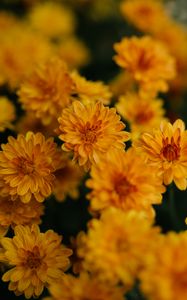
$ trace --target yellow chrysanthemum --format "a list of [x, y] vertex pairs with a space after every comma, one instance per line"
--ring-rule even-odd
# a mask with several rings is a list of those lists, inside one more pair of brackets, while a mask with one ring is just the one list
[[0, 183], [2, 195], [10, 195], [13, 200], [19, 196], [22, 202], [30, 202], [32, 194], [36, 200], [40, 202], [44, 201], [44, 199], [50, 195], [52, 191], [52, 185], [54, 178], [53, 172], [55, 171], [52, 160], [56, 152], [56, 144], [54, 143], [52, 138], [45, 140], [44, 136], [40, 133], [35, 134], [29, 131], [25, 136], [19, 134], [17, 139], [9, 136], [7, 144], [2, 144], [2, 150], [0, 153]]
[[73, 163], [68, 155], [60, 150], [61, 151], [58, 151], [54, 160], [55, 167], [56, 171], [54, 172], [55, 178], [53, 190], [53, 193], [55, 197], [58, 201], [62, 201], [64, 200], [66, 196], [70, 196], [71, 198], [75, 199], [79, 197], [79, 190], [78, 188], [84, 173], [80, 168], [78, 165]]
[[0, 200], [0, 226], [7, 228], [10, 226], [14, 228], [17, 225], [30, 225], [34, 223], [39, 224], [41, 220], [40, 219], [41, 215], [43, 214], [44, 208], [43, 204], [40, 203], [33, 199], [28, 203], [25, 203], [21, 202], [19, 198], [14, 201], [13, 201], [8, 197], [1, 197]]
[[108, 105], [112, 96], [112, 94], [109, 89], [108, 86], [104, 85], [102, 82], [98, 81], [95, 82], [87, 80], [82, 76], [79, 75], [78, 72], [75, 71], [71, 73], [71, 76], [75, 84], [75, 93], [80, 101], [86, 104], [87, 103], [101, 101], [103, 104]]
[[101, 162], [91, 168], [91, 179], [88, 179], [86, 185], [93, 190], [88, 195], [88, 197], [91, 201], [91, 210], [96, 211], [102, 211], [102, 210], [112, 206], [119, 208], [125, 211], [133, 209], [139, 211], [145, 211], [151, 218], [155, 214], [151, 205], [161, 203], [162, 197], [161, 192], [162, 194], [165, 190], [161, 184], [161, 180], [157, 173], [157, 168], [153, 171], [152, 167], [146, 165], [140, 155], [136, 153], [134, 149], [130, 148], [127, 152], [121, 151], [113, 151], [108, 158], [103, 159]]
[[138, 95], [139, 94], [133, 93], [129, 93], [119, 98], [119, 101], [116, 105], [117, 110], [120, 114], [130, 125], [132, 134], [132, 138], [136, 138], [140, 135], [139, 134], [146, 131], [147, 132], [151, 130], [155, 127], [160, 125], [161, 121], [165, 118], [163, 117], [165, 112], [163, 108], [163, 102], [161, 99], [143, 98]]
[[134, 79], [140, 86], [140, 91], [143, 93], [148, 92], [154, 94], [159, 91], [166, 92], [168, 89], [168, 81], [175, 77], [175, 61], [173, 57], [169, 54], [167, 49], [162, 43], [147, 36], [145, 36], [140, 38], [136, 37], [128, 38], [124, 38], [120, 43], [116, 43], [114, 47], [117, 53], [114, 58], [117, 64], [121, 67], [125, 69], [130, 72]]
[[30, 12], [29, 17], [31, 24], [31, 25], [34, 29], [47, 36], [52, 38], [55, 37], [59, 37], [63, 35], [68, 35], [72, 33], [73, 33], [75, 26], [75, 21], [74, 16], [72, 11], [60, 4], [56, 3], [53, 1], [48, 1], [45, 3], [40, 3], [32, 8]]
[[176, 233], [172, 232], [163, 237], [156, 245], [154, 251], [150, 252], [145, 255], [145, 265], [143, 271], [141, 275], [141, 287], [142, 291], [148, 299], [153, 300], [177, 300], [175, 299], [186, 300], [187, 298], [187, 259], [186, 255], [187, 247], [187, 232]]
[[104, 107], [102, 102], [92, 103], [85, 105], [78, 101], [74, 101], [70, 107], [64, 109], [61, 116], [58, 120], [60, 124], [59, 130], [60, 132], [59, 138], [64, 142], [62, 149], [66, 151], [74, 151], [74, 160], [78, 160], [80, 166], [84, 166], [87, 171], [91, 165], [99, 161], [101, 156], [105, 155], [110, 150], [115, 148], [124, 149], [124, 142], [129, 139], [129, 133], [125, 131], [121, 131], [126, 127], [120, 120], [120, 117], [116, 114], [116, 110], [113, 108]]
[[84, 299], [91, 300], [124, 300], [124, 295], [123, 297], [124, 292], [122, 288], [118, 287], [114, 287], [109, 285], [106, 285], [98, 281], [97, 277], [88, 275], [86, 272], [82, 272], [79, 277], [75, 277], [71, 275], [67, 275], [63, 276], [62, 280], [51, 285], [49, 288], [53, 300], [86, 300]]
[[31, 298], [32, 296], [37, 297], [42, 293], [44, 287], [53, 282], [62, 278], [69, 265], [69, 261], [68, 257], [72, 254], [72, 251], [61, 244], [62, 237], [56, 234], [54, 231], [50, 230], [44, 233], [40, 233], [39, 227], [36, 224], [31, 227], [19, 225], [15, 227], [15, 236], [12, 238], [2, 238], [1, 243], [4, 249], [4, 253], [5, 259], [12, 268], [3, 275], [2, 280], [6, 282], [10, 281], [9, 286], [9, 290], [14, 291], [16, 295], [24, 294], [27, 299]]
[[145, 216], [143, 213], [134, 211], [124, 212], [115, 208], [111, 208], [104, 211], [100, 220], [93, 219], [90, 224], [87, 236], [85, 236], [85, 243], [86, 247], [79, 248], [79, 255], [84, 258], [84, 267], [89, 271], [94, 273], [99, 280], [106, 282], [115, 283], [122, 282], [127, 289], [131, 287], [133, 284], [142, 267], [143, 258], [146, 252], [151, 246], [151, 241], [157, 238], [158, 232], [158, 228], [152, 228], [151, 223]]
[[50, 123], [60, 115], [62, 108], [68, 106], [71, 102], [71, 94], [74, 89], [74, 85], [73, 81], [70, 76], [66, 65], [63, 61], [56, 57], [55, 57], [47, 61], [45, 64], [39, 65], [29, 77], [28, 79], [23, 82], [18, 92], [19, 97], [24, 109], [34, 112], [38, 118], [40, 118], [45, 125]]
[[122, 14], [131, 23], [136, 26], [139, 30], [147, 32], [152, 32], [150, 33], [157, 31], [162, 25], [165, 21], [166, 15], [164, 6], [160, 0], [126, 0], [122, 2], [120, 6]]
[[0, 131], [3, 131], [7, 128], [11, 128], [12, 127], [11, 122], [15, 120], [16, 115], [15, 110], [15, 108], [13, 104], [8, 98], [4, 97], [0, 97]]
[[160, 128], [156, 128], [150, 133], [143, 133], [140, 139], [135, 145], [138, 146], [139, 150], [145, 154], [147, 159], [147, 164], [153, 166], [157, 166], [163, 174], [163, 182], [167, 185], [174, 181], [177, 187], [181, 190], [185, 190], [187, 186], [187, 130], [185, 130], [185, 125], [182, 120], [178, 119], [173, 125], [171, 123], [164, 121], [161, 123]]

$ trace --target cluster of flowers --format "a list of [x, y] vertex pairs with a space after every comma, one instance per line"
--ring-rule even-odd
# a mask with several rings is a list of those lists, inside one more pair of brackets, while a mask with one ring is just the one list
[[[42, 296], [43, 289], [47, 288], [51, 296], [44, 300], [122, 300], [138, 281], [141, 292], [150, 300], [187, 300], [187, 232], [162, 234], [161, 229], [155, 225], [155, 211], [153, 205], [162, 203], [163, 194], [173, 181], [179, 190], [187, 190], [187, 133], [184, 122], [178, 118], [172, 125], [166, 117], [162, 99], [158, 99], [158, 94], [170, 91], [181, 93], [186, 88], [187, 62], [186, 58], [187, 34], [182, 27], [169, 17], [162, 3], [156, 0], [126, 0], [121, 3], [121, 13], [132, 23], [147, 34], [141, 37], [126, 37], [114, 45], [115, 53], [114, 60], [122, 71], [108, 86], [99, 81], [93, 82], [80, 75], [77, 69], [88, 61], [89, 53], [85, 46], [74, 36], [75, 20], [73, 12], [61, 4], [52, 2], [34, 4], [22, 21], [4, 12], [0, 14], [0, 38], [1, 42], [0, 57], [0, 83], [18, 96], [18, 100], [25, 113], [23, 117], [16, 119], [16, 112], [12, 102], [4, 96], [0, 96], [0, 132], [6, 129], [15, 130], [16, 136], [9, 136], [7, 143], [1, 145], [0, 158], [0, 259], [2, 269], [2, 281], [9, 282], [8, 288], [18, 296], [24, 294], [27, 299]], [[92, 218], [87, 225], [87, 232], [80, 232], [69, 247], [62, 244], [62, 237], [52, 230], [42, 233], [39, 228], [46, 200], [52, 193], [58, 201], [63, 201], [68, 194], [73, 198], [79, 198], [79, 186], [86, 173], [87, 177], [85, 185], [89, 188], [88, 199], [90, 204], [89, 209]], [[121, 117], [129, 123], [130, 133], [124, 130], [126, 126]], [[126, 144], [131, 138], [132, 144], [126, 151]], [[65, 273], [71, 267], [71, 272]], [[50, 21], [53, 13], [53, 22]]]

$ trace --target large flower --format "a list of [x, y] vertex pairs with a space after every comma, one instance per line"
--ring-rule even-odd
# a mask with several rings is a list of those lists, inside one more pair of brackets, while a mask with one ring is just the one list
[[182, 120], [178, 119], [173, 125], [171, 123], [164, 121], [161, 124], [160, 128], [156, 128], [150, 133], [143, 133], [139, 141], [135, 144], [139, 149], [140, 151], [144, 153], [147, 159], [147, 163], [152, 166], [157, 166], [163, 174], [163, 182], [167, 185], [174, 181], [177, 187], [182, 190], [185, 190], [187, 186], [187, 131], [185, 130], [185, 126]]
[[15, 110], [15, 108], [11, 101], [8, 98], [4, 97], [0, 97], [0, 131], [4, 131], [6, 128], [10, 128], [12, 127], [11, 122], [15, 120], [16, 115]]
[[60, 114], [62, 109], [67, 106], [71, 103], [71, 94], [74, 90], [74, 85], [73, 81], [70, 76], [66, 64], [62, 60], [56, 57], [53, 57], [46, 62], [38, 66], [28, 78], [22, 84], [18, 92], [19, 97], [24, 109], [34, 112], [38, 118], [40, 118], [44, 124], [49, 124], [53, 120], [57, 118]]
[[84, 246], [78, 250], [79, 255], [84, 258], [84, 268], [93, 273], [100, 280], [105, 282], [105, 284], [122, 282], [127, 289], [132, 286], [142, 267], [143, 259], [146, 252], [152, 245], [151, 240], [155, 242], [158, 234], [158, 228], [151, 227], [151, 222], [147, 219], [143, 213], [134, 211], [124, 212], [115, 208], [111, 208], [104, 211], [100, 220], [94, 218], [89, 224], [88, 233], [85, 237], [85, 246]]
[[3, 275], [2, 280], [6, 282], [10, 281], [9, 286], [9, 290], [14, 291], [16, 295], [24, 294], [27, 299], [33, 296], [38, 297], [42, 292], [44, 287], [54, 281], [61, 279], [69, 265], [69, 261], [68, 257], [72, 254], [72, 251], [61, 244], [62, 237], [57, 235], [56, 233], [51, 230], [41, 234], [38, 225], [32, 225], [32, 227], [19, 225], [15, 227], [15, 235], [12, 239], [6, 237], [1, 239], [1, 243], [4, 249], [4, 256], [5, 260], [12, 268]]
[[154, 170], [144, 162], [140, 155], [138, 154], [131, 147], [127, 152], [121, 151], [113, 151], [108, 158], [103, 159], [102, 161], [95, 166], [92, 166], [91, 173], [91, 179], [88, 179], [86, 184], [92, 190], [88, 197], [91, 201], [91, 209], [94, 211], [100, 211], [112, 206], [117, 207], [125, 211], [133, 209], [139, 211], [144, 211], [152, 217], [155, 214], [152, 208], [152, 204], [156, 204], [161, 203], [162, 197], [161, 193], [165, 191], [164, 187], [161, 184], [161, 180], [158, 175], [158, 171], [156, 166]]
[[182, 232], [178, 234], [173, 232], [172, 232], [162, 237], [159, 242], [155, 243], [155, 249], [145, 255], [145, 264], [140, 278], [141, 280], [141, 287], [142, 291], [148, 299], [153, 300], [177, 300], [175, 299], [186, 300], [187, 298], [187, 259], [186, 255], [187, 247], [187, 232]]
[[123, 149], [124, 147], [124, 141], [127, 141], [129, 138], [129, 133], [122, 131], [125, 126], [120, 120], [120, 116], [116, 115], [116, 110], [113, 108], [104, 107], [101, 102], [87, 104], [85, 105], [78, 101], [74, 101], [70, 107], [64, 109], [61, 116], [58, 120], [60, 124], [59, 130], [60, 132], [59, 138], [64, 142], [62, 149], [66, 151], [74, 151], [74, 159], [78, 161], [80, 165], [85, 167], [86, 171], [93, 163], [99, 162], [100, 156], [102, 156], [112, 149], [116, 148]]
[[140, 38], [136, 37], [128, 38], [124, 38], [121, 42], [114, 45], [117, 54], [114, 58], [117, 64], [121, 67], [129, 71], [132, 75], [135, 81], [140, 85], [140, 89], [142, 93], [148, 92], [154, 94], [160, 91], [164, 92], [168, 90], [168, 85], [167, 81], [173, 79], [175, 76], [175, 62], [173, 57], [169, 54], [167, 49], [162, 43], [147, 36], [145, 36]]
[[41, 133], [33, 134], [32, 132], [28, 132], [26, 136], [18, 135], [17, 139], [9, 136], [7, 144], [2, 144], [2, 150], [0, 153], [0, 183], [2, 195], [6, 196], [10, 195], [13, 201], [18, 195], [23, 202], [30, 202], [32, 194], [36, 200], [40, 202], [44, 201], [44, 199], [50, 195], [52, 191], [52, 185], [54, 178], [53, 171], [54, 173], [53, 158], [56, 152], [56, 145], [50, 137], [47, 141]]

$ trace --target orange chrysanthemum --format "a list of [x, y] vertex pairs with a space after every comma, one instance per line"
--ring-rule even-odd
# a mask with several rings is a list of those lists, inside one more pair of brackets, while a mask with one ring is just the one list
[[146, 165], [140, 155], [136, 153], [134, 149], [130, 148], [127, 152], [121, 151], [113, 151], [108, 158], [103, 159], [102, 161], [95, 166], [92, 166], [91, 173], [91, 179], [88, 179], [86, 184], [92, 190], [88, 197], [91, 201], [91, 209], [94, 211], [102, 211], [102, 210], [112, 206], [117, 207], [125, 211], [133, 209], [139, 211], [144, 211], [151, 217], [155, 214], [151, 205], [161, 203], [162, 197], [161, 192], [162, 194], [165, 190], [161, 184], [161, 180], [157, 173], [157, 167], [154, 172], [152, 167]]
[[34, 112], [38, 118], [40, 118], [45, 125], [50, 123], [60, 115], [62, 108], [68, 106], [71, 102], [71, 95], [74, 90], [74, 85], [73, 81], [70, 76], [66, 64], [56, 56], [45, 63], [38, 66], [28, 79], [23, 82], [18, 93], [19, 97], [24, 109]]
[[148, 299], [153, 300], [177, 300], [175, 299], [186, 300], [187, 298], [187, 259], [186, 255], [187, 247], [187, 231], [178, 234], [173, 232], [171, 232], [165, 236], [162, 237], [159, 242], [157, 242], [153, 251], [146, 253], [145, 258], [145, 265], [142, 273], [140, 277], [141, 281], [141, 289], [144, 294]]
[[75, 277], [71, 275], [67, 275], [63, 276], [62, 280], [53, 284], [48, 288], [52, 296], [52, 300], [86, 300], [84, 299], [93, 300], [124, 300], [124, 293], [123, 288], [119, 287], [115, 287], [108, 285], [106, 285], [98, 281], [97, 277], [88, 275], [88, 273], [82, 272], [79, 277]]
[[44, 287], [53, 282], [62, 278], [69, 265], [69, 261], [68, 257], [72, 254], [71, 250], [64, 247], [61, 243], [62, 237], [57, 235], [56, 233], [51, 230], [41, 234], [38, 225], [32, 225], [32, 227], [19, 225], [15, 227], [15, 235], [12, 239], [6, 237], [1, 239], [1, 243], [4, 249], [4, 254], [5, 260], [12, 268], [3, 275], [2, 280], [6, 282], [10, 281], [9, 286], [9, 290], [14, 291], [16, 295], [24, 294], [27, 299], [31, 298], [32, 296], [37, 297], [42, 293]]
[[147, 36], [145, 36], [140, 38], [136, 37], [128, 38], [124, 38], [121, 42], [114, 45], [117, 54], [114, 58], [117, 64], [121, 67], [125, 69], [130, 72], [134, 79], [140, 86], [140, 91], [143, 93], [148, 92], [154, 94], [159, 91], [166, 92], [168, 89], [168, 84], [167, 82], [175, 77], [175, 62], [173, 57], [169, 54], [167, 49], [162, 43]]
[[0, 97], [0, 131], [3, 131], [7, 128], [11, 128], [12, 127], [11, 122], [15, 120], [16, 115], [15, 110], [15, 108], [13, 104], [8, 98], [4, 97]]
[[32, 194], [36, 200], [40, 202], [44, 201], [44, 199], [50, 195], [52, 191], [52, 185], [54, 178], [53, 172], [55, 171], [52, 161], [56, 151], [56, 145], [50, 137], [47, 141], [41, 133], [33, 134], [32, 132], [28, 132], [26, 136], [18, 135], [17, 139], [9, 136], [7, 144], [2, 144], [2, 150], [0, 153], [0, 182], [2, 195], [6, 196], [10, 195], [13, 201], [19, 196], [22, 202], [30, 202]]
[[116, 110], [113, 108], [104, 107], [101, 102], [87, 104], [86, 106], [79, 101], [74, 101], [72, 105], [68, 108], [64, 109], [61, 116], [58, 120], [60, 124], [59, 131], [60, 129], [60, 139], [64, 142], [62, 149], [66, 151], [74, 151], [74, 160], [78, 160], [79, 164], [85, 167], [86, 171], [90, 168], [91, 164], [98, 162], [101, 156], [105, 154], [112, 149], [116, 148], [123, 149], [124, 147], [124, 142], [129, 139], [129, 133], [122, 131], [126, 126], [120, 121], [120, 117], [116, 114]]
[[164, 121], [161, 124], [160, 128], [154, 129], [152, 133], [143, 133], [140, 139], [135, 145], [138, 146], [139, 150], [144, 153], [147, 159], [147, 163], [153, 166], [157, 166], [163, 174], [163, 182], [167, 185], [174, 181], [177, 187], [181, 190], [185, 190], [187, 186], [187, 130], [185, 130], [185, 125], [182, 120], [178, 119], [173, 125], [171, 123]]

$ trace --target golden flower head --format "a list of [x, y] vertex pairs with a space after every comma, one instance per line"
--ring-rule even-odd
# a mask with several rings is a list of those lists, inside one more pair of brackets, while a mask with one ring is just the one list
[[109, 89], [109, 87], [104, 84], [100, 81], [93, 82], [93, 81], [86, 80], [84, 77], [79, 75], [77, 71], [72, 71], [71, 76], [75, 84], [75, 93], [80, 101], [86, 104], [87, 103], [101, 101], [103, 104], [108, 105], [112, 96], [112, 94]]
[[97, 277], [91, 276], [87, 273], [83, 271], [78, 278], [71, 275], [67, 275], [63, 276], [62, 280], [53, 284], [48, 288], [52, 296], [52, 300], [86, 300], [84, 299], [91, 300], [124, 300], [124, 293], [123, 288], [110, 286], [111, 285], [106, 285], [98, 281]]
[[56, 145], [51, 138], [45, 140], [44, 136], [40, 133], [35, 134], [29, 131], [25, 136], [19, 134], [17, 138], [9, 137], [7, 144], [2, 144], [2, 150], [0, 153], [0, 183], [2, 195], [9, 195], [13, 199], [20, 197], [21, 201], [26, 203], [30, 201], [32, 196], [38, 201], [41, 202], [52, 193], [52, 185], [54, 178], [53, 171], [54, 173], [54, 167], [52, 161], [56, 151]]
[[73, 81], [70, 76], [66, 64], [62, 60], [56, 57], [54, 57], [43, 64], [39, 65], [28, 78], [22, 84], [18, 92], [19, 97], [24, 109], [34, 112], [38, 118], [40, 118], [43, 123], [47, 125], [57, 118], [61, 112], [62, 108], [68, 106], [71, 102], [71, 94], [74, 89], [74, 85]]
[[0, 99], [0, 131], [4, 131], [7, 128], [12, 128], [12, 126], [11, 122], [15, 120], [16, 115], [15, 108], [12, 102], [6, 97], [1, 96]]
[[131, 210], [144, 211], [148, 216], [153, 217], [154, 215], [154, 211], [151, 205], [161, 203], [162, 197], [161, 193], [165, 192], [165, 188], [161, 185], [161, 180], [157, 172], [157, 167], [153, 172], [153, 168], [147, 165], [139, 154], [138, 155], [132, 147], [126, 152], [117, 150], [112, 152], [109, 157], [104, 159], [96, 165], [91, 167], [91, 179], [87, 179], [86, 185], [93, 190], [88, 195], [88, 197], [91, 201], [91, 210], [96, 211], [101, 211], [109, 207], [113, 206], [125, 211]]
[[173, 125], [167, 121], [163, 121], [160, 126], [160, 128], [156, 128], [150, 133], [143, 133], [139, 140], [135, 144], [141, 152], [145, 154], [148, 163], [152, 166], [157, 166], [163, 174], [163, 182], [167, 185], [174, 181], [177, 187], [181, 190], [185, 190], [187, 186], [187, 130], [185, 130], [185, 125], [182, 120], [178, 119]]
[[155, 240], [159, 232], [157, 227], [151, 227], [151, 222], [145, 217], [144, 213], [134, 211], [126, 212], [120, 210], [113, 207], [103, 212], [100, 220], [94, 218], [89, 225], [88, 233], [85, 237], [85, 246], [79, 249], [79, 256], [84, 258], [84, 268], [96, 275], [98, 279], [106, 283], [111, 283], [115, 284], [121, 282], [125, 285], [126, 289], [131, 288], [142, 266], [143, 257], [148, 250], [151, 244], [151, 240]]
[[41, 233], [37, 225], [27, 226], [19, 225], [15, 227], [15, 236], [12, 238], [2, 238], [1, 243], [4, 249], [4, 253], [5, 259], [12, 268], [3, 275], [2, 280], [6, 282], [10, 281], [9, 286], [9, 290], [14, 291], [16, 295], [24, 294], [27, 299], [31, 298], [32, 296], [37, 297], [42, 293], [44, 287], [52, 282], [60, 279], [69, 266], [69, 261], [68, 257], [72, 254], [72, 251], [61, 244], [62, 237], [58, 235], [53, 231], [49, 229], [46, 233]]
[[119, 101], [116, 105], [117, 110], [120, 114], [130, 125], [131, 130], [132, 134], [132, 139], [137, 137], [143, 132], [152, 130], [153, 127], [159, 126], [164, 117], [165, 110], [163, 108], [163, 100], [155, 98], [150, 98], [140, 97], [140, 95], [136, 93], [128, 93], [120, 97]]
[[142, 273], [140, 277], [141, 281], [141, 289], [144, 294], [148, 299], [153, 300], [177, 300], [175, 299], [186, 300], [187, 298], [187, 260], [186, 256], [187, 246], [187, 231], [178, 234], [173, 232], [171, 232], [165, 236], [162, 237], [159, 242], [157, 242], [153, 251], [149, 252], [145, 255], [145, 265]]
[[134, 79], [140, 86], [140, 92], [144, 93], [148, 92], [155, 95], [159, 91], [166, 92], [168, 89], [168, 85], [167, 81], [172, 80], [175, 76], [176, 71], [175, 68], [175, 61], [173, 57], [169, 54], [167, 48], [159, 41], [155, 40], [148, 36], [145, 36], [140, 38], [138, 37], [125, 38], [119, 43], [115, 43], [114, 48], [118, 54], [113, 57], [118, 65], [123, 68], [130, 72]]
[[122, 131], [125, 126], [121, 121], [114, 108], [104, 107], [101, 102], [85, 104], [85, 105], [78, 101], [74, 101], [70, 107], [64, 109], [61, 116], [58, 120], [60, 124], [59, 130], [60, 132], [59, 138], [64, 142], [62, 149], [66, 151], [74, 151], [74, 160], [78, 160], [80, 166], [84, 166], [87, 171], [90, 168], [91, 164], [98, 162], [101, 156], [105, 154], [112, 149], [116, 148], [123, 149], [124, 147], [124, 141], [129, 140], [129, 133]]

